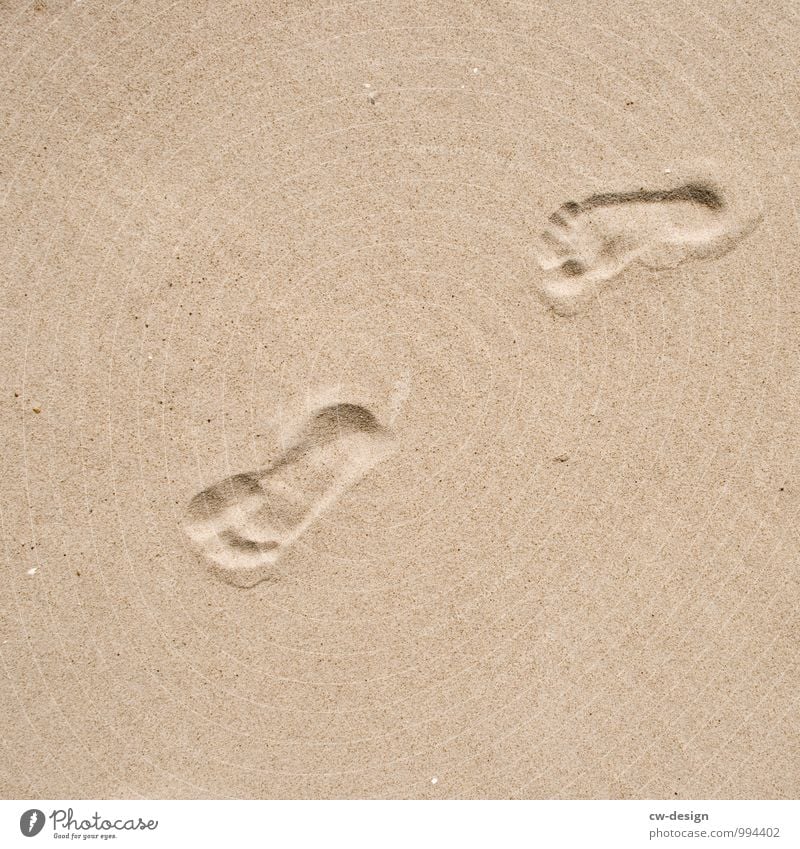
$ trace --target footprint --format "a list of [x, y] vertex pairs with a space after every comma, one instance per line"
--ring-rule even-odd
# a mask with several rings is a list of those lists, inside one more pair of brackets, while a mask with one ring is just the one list
[[338, 403], [321, 408], [297, 434], [290, 447], [266, 470], [234, 475], [202, 491], [189, 502], [182, 526], [195, 547], [208, 561], [217, 576], [234, 585], [248, 587], [274, 576], [273, 567], [284, 551], [347, 489], [361, 478], [392, 449], [394, 441], [390, 431], [380, 425], [370, 410], [354, 404]]
[[662, 188], [637, 188], [627, 191], [594, 194], [580, 202], [568, 201], [549, 217], [549, 226], [541, 233], [537, 259], [545, 275], [537, 284], [538, 293], [545, 304], [561, 315], [572, 315], [584, 307], [601, 286], [635, 262], [654, 269], [673, 268], [687, 261], [721, 256], [731, 250], [758, 225], [761, 215], [752, 208], [750, 197], [722, 187], [717, 180], [704, 176], [679, 179]]

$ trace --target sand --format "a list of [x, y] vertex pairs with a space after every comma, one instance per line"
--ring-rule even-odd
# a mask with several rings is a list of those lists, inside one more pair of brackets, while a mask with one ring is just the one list
[[[800, 26], [789, 2], [415, 3], [10, 2], [0, 4], [0, 267], [2, 271], [2, 663], [0, 791], [5, 798], [797, 798], [800, 790], [800, 736], [798, 732], [800, 304], [797, 188]], [[378, 457], [338, 446], [298, 517], [280, 526], [235, 511], [224, 520], [281, 554], [262, 560], [252, 587], [226, 580], [185, 532], [188, 504], [209, 487], [279, 465], [321, 411], [342, 403], [365, 409], [394, 445]], [[541, 240], [559, 210], [576, 214], [545, 252]], [[712, 187], [725, 204], [696, 203]]]

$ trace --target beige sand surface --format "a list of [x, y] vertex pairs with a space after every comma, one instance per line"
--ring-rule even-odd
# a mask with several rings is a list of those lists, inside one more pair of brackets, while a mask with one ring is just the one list
[[[118, 3], [2, 0], [0, 9], [0, 266], [2, 270], [2, 669], [0, 791], [4, 797], [290, 797], [779, 798], [800, 796], [799, 531], [800, 316], [798, 12], [791, 2], [487, 2]], [[245, 590], [217, 580], [192, 550], [180, 524], [189, 499], [218, 480], [268, 465], [321, 397], [365, 406], [391, 429], [399, 447], [348, 490], [278, 559], [276, 578]], [[763, 215], [759, 227], [724, 256], [659, 270], [633, 263], [574, 317], [558, 317], [537, 298], [535, 240], [554, 209], [599, 193], [660, 185], [668, 170], [701, 157], [717, 161], [725, 187], [746, 193]]]

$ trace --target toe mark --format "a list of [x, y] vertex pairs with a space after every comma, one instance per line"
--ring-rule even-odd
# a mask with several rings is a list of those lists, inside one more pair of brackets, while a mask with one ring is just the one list
[[571, 259], [565, 261], [560, 267], [562, 272], [569, 277], [575, 277], [580, 276], [586, 272], [586, 266], [578, 260]]
[[278, 542], [272, 540], [260, 543], [242, 536], [233, 530], [223, 532], [219, 535], [220, 539], [230, 546], [231, 548], [245, 553], [254, 554], [275, 550], [279, 546]]

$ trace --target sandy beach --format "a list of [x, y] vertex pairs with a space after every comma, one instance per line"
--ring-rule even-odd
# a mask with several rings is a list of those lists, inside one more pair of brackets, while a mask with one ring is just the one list
[[11, 0], [0, 4], [0, 267], [2, 271], [2, 540], [0, 788], [3, 798], [701, 798], [800, 797], [800, 482], [800, 248], [797, 192], [800, 181], [800, 26], [789, 2], [679, 3], [368, 2], [125, 4]]

